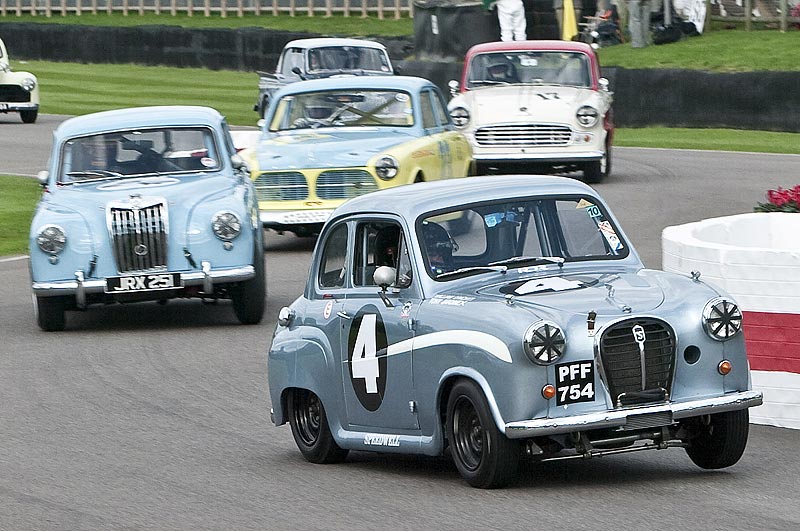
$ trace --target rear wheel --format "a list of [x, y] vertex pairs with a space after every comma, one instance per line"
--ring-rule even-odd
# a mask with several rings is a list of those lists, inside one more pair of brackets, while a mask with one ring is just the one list
[[64, 297], [57, 296], [53, 297], [44, 297], [34, 296], [34, 307], [38, 326], [45, 331], [61, 331], [65, 329], [65, 317], [66, 301]]
[[452, 456], [459, 473], [471, 486], [481, 488], [495, 488], [504, 486], [515, 475], [520, 455], [520, 447], [516, 442], [509, 439], [497, 429], [486, 399], [480, 388], [471, 380], [462, 380], [455, 384], [449, 396], [447, 404], [446, 430]]
[[300, 452], [310, 462], [320, 464], [340, 462], [344, 460], [348, 452], [337, 445], [330, 430], [325, 410], [319, 398], [311, 391], [296, 389], [290, 393], [288, 405], [289, 420], [293, 436]]
[[35, 122], [37, 118], [38, 114], [38, 109], [34, 110], [26, 110], [20, 111], [20, 115], [23, 123], [29, 124]]
[[729, 467], [737, 463], [743, 454], [746, 446], [749, 432], [749, 413], [747, 409], [715, 414], [691, 419], [687, 424], [689, 445], [686, 449], [687, 454], [696, 465], [705, 469], [717, 469]]
[[239, 321], [245, 325], [258, 324], [262, 319], [266, 303], [266, 274], [265, 270], [263, 249], [258, 239], [255, 246], [253, 262], [255, 273], [254, 278], [241, 283], [232, 290], [231, 297], [234, 311]]

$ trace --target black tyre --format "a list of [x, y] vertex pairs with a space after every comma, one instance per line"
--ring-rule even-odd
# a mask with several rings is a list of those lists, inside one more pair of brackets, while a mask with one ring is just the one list
[[471, 486], [479, 488], [498, 488], [506, 485], [515, 475], [520, 455], [520, 447], [518, 443], [509, 439], [497, 429], [486, 399], [478, 385], [469, 380], [462, 380], [454, 385], [447, 401], [446, 429], [451, 455], [460, 474]]
[[729, 467], [737, 463], [743, 454], [746, 446], [749, 432], [749, 413], [747, 409], [716, 414], [692, 419], [686, 424], [689, 434], [687, 441], [689, 445], [686, 449], [687, 454], [696, 465], [705, 469], [717, 469]]
[[34, 303], [37, 323], [40, 328], [45, 331], [63, 331], [65, 328], [65, 315], [66, 301], [64, 297], [57, 296], [55, 297], [42, 297], [34, 296]]
[[313, 392], [297, 389], [290, 393], [288, 404], [289, 421], [294, 439], [298, 448], [306, 460], [313, 463], [324, 464], [340, 462], [344, 460], [348, 452], [337, 445], [332, 435], [324, 408], [321, 401]]
[[255, 245], [254, 258], [255, 277], [240, 284], [231, 290], [231, 298], [235, 314], [240, 322], [247, 325], [257, 324], [262, 320], [266, 304], [266, 275], [262, 243], [258, 240]]
[[20, 114], [22, 122], [27, 124], [34, 123], [38, 116], [38, 109], [36, 110], [26, 110], [20, 111]]
[[607, 142], [605, 152], [601, 160], [589, 163], [583, 168], [584, 182], [592, 184], [600, 183], [604, 179], [610, 174], [611, 166], [611, 147]]

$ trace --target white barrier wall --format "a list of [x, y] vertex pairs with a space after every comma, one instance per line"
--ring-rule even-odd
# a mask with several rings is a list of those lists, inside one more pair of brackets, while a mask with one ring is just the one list
[[744, 330], [754, 389], [764, 392], [764, 405], [750, 410], [750, 422], [800, 429], [800, 214], [786, 213], [753, 213], [712, 219], [666, 228], [662, 234], [663, 270], [684, 273], [699, 271], [702, 279], [719, 287], [735, 299], [744, 313]]

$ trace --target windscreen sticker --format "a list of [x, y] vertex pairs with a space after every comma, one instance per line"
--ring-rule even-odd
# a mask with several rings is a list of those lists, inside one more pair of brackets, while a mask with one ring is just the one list
[[608, 221], [601, 221], [597, 224], [600, 231], [605, 238], [612, 250], [616, 251], [620, 251], [623, 247], [622, 243], [611, 225]]
[[582, 199], [576, 204], [576, 209], [587, 208], [585, 207], [595, 206], [590, 202], [584, 198], [580, 198]]
[[216, 160], [212, 158], [208, 157], [203, 157], [200, 162], [204, 167], [209, 168], [215, 167], [217, 164]]
[[395, 96], [396, 101], [401, 102], [405, 102], [409, 101], [409, 97], [407, 94], [403, 93], [397, 93]]

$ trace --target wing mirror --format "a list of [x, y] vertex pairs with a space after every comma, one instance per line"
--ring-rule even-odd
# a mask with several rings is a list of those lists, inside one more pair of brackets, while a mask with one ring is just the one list
[[609, 91], [609, 82], [607, 78], [602, 77], [598, 79], [598, 84], [601, 90], [605, 91]]
[[394, 306], [386, 294], [388, 287], [392, 285], [395, 281], [397, 273], [395, 268], [388, 266], [380, 266], [375, 271], [373, 275], [373, 280], [375, 284], [381, 288], [380, 295], [387, 308], [392, 308]]
[[37, 178], [39, 182], [42, 186], [46, 186], [48, 182], [49, 178], [49, 171], [46, 170], [38, 171]]
[[278, 324], [283, 327], [289, 326], [294, 319], [296, 315], [296, 313], [294, 309], [287, 307], [282, 307], [279, 313], [278, 320]]
[[301, 80], [305, 80], [306, 79], [303, 75], [302, 71], [301, 70], [298, 66], [294, 66], [291, 70], [291, 72], [299, 77], [300, 77]]
[[456, 96], [459, 90], [460, 86], [458, 81], [454, 80], [450, 80], [448, 83], [451, 98]]

